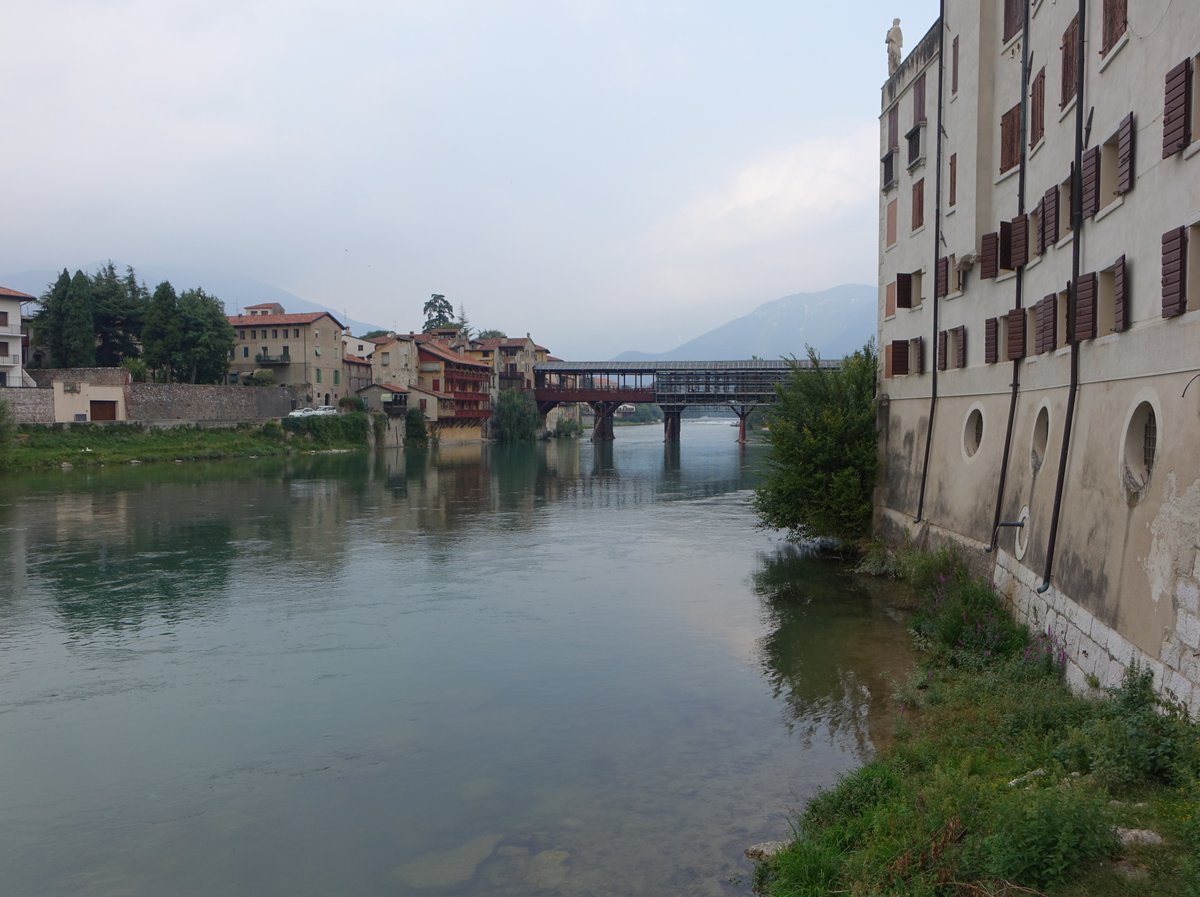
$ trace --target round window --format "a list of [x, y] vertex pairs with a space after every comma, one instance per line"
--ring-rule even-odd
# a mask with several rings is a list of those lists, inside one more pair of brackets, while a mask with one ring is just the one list
[[968, 457], [973, 457], [980, 447], [983, 438], [984, 422], [981, 409], [975, 408], [970, 411], [967, 417], [964, 429], [963, 440], [964, 451]]
[[1031, 450], [1031, 463], [1032, 471], [1036, 474], [1044, 463], [1048, 444], [1049, 428], [1049, 409], [1044, 406], [1039, 410], [1034, 426]]
[[1131, 499], [1140, 499], [1148, 489], [1153, 474], [1157, 451], [1158, 423], [1153, 407], [1149, 402], [1143, 401], [1135, 409], [1128, 423], [1124, 441], [1122, 470], [1125, 490]]

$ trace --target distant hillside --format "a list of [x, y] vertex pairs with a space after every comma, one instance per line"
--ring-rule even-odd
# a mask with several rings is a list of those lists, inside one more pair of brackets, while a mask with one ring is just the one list
[[[228, 314], [235, 314], [246, 306], [266, 302], [278, 302], [290, 313], [328, 311], [357, 335], [383, 328], [378, 325], [345, 318], [342, 310], [309, 301], [280, 288], [243, 276], [227, 272], [167, 266], [134, 267], [137, 276], [151, 291], [164, 280], [170, 281], [178, 291], [199, 287], [223, 301]], [[60, 271], [26, 271], [0, 275], [0, 285], [39, 296], [54, 282]], [[107, 260], [79, 266], [68, 266], [73, 271], [78, 267], [89, 273], [105, 265]], [[125, 265], [114, 260], [117, 269], [123, 272]]]
[[845, 284], [819, 292], [794, 294], [763, 304], [750, 313], [720, 326], [669, 351], [655, 353], [628, 351], [617, 356], [615, 360], [726, 360], [747, 359], [753, 356], [769, 359], [791, 356], [804, 357], [806, 345], [813, 345], [824, 358], [839, 358], [863, 346], [876, 333], [877, 287], [858, 284]]

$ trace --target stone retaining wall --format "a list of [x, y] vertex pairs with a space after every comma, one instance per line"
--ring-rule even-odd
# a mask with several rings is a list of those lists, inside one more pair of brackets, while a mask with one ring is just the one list
[[55, 423], [53, 390], [49, 388], [8, 387], [0, 389], [0, 399], [7, 403], [14, 420], [21, 424], [51, 424]]
[[121, 368], [35, 368], [26, 370], [40, 387], [51, 387], [54, 382], [75, 383], [85, 383], [97, 386], [124, 386], [130, 384], [131, 376], [128, 370]]
[[153, 422], [175, 421], [180, 423], [221, 422], [232, 424], [283, 417], [297, 406], [295, 393], [288, 387], [262, 387], [183, 384], [133, 383], [127, 389], [127, 413], [130, 421]]

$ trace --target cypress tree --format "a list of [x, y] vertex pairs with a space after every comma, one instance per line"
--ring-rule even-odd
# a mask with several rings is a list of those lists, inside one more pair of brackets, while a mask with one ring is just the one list
[[63, 324], [67, 293], [71, 283], [70, 275], [65, 268], [55, 282], [41, 297], [41, 307], [34, 320], [34, 329], [36, 337], [44, 344], [49, 351], [51, 364], [59, 364], [64, 355], [63, 332]]
[[62, 355], [56, 357], [56, 363], [63, 367], [93, 367], [96, 362], [96, 337], [94, 327], [94, 314], [90, 281], [82, 271], [77, 271], [71, 279], [64, 298], [61, 334], [62, 342]]
[[156, 372], [156, 379], [172, 382], [174, 378], [174, 366], [181, 347], [181, 331], [177, 296], [173, 287], [167, 280], [157, 286], [148, 304], [142, 333], [143, 353], [147, 365]]

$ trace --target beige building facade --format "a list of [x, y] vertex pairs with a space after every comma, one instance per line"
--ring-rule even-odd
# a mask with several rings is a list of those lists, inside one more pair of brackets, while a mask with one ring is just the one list
[[335, 405], [342, 396], [353, 392], [343, 380], [342, 339], [344, 328], [338, 320], [326, 312], [287, 314], [277, 303], [246, 307], [242, 314], [227, 317], [236, 334], [229, 367], [228, 382], [235, 385], [256, 372], [270, 372], [275, 385], [294, 387], [308, 405]]
[[1159, 0], [1076, 3], [946, 0], [943, 14], [883, 86], [880, 125], [879, 303], [881, 466], [876, 500], [879, 528], [891, 538], [957, 542], [990, 570], [994, 581], [1032, 628], [1052, 631], [1067, 645], [1069, 678], [1078, 686], [1115, 685], [1134, 658], [1149, 666], [1162, 693], [1200, 710], [1200, 382], [1200, 60], [1200, 6]]

